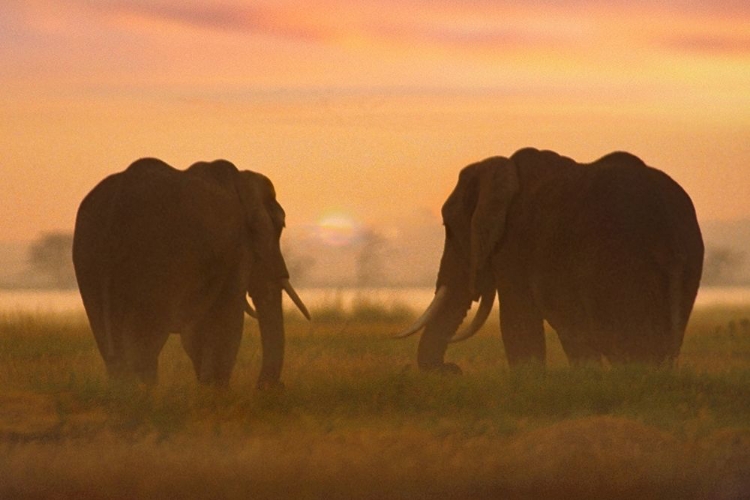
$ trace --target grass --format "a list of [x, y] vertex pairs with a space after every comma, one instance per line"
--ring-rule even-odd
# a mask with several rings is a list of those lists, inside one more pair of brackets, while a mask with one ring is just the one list
[[742, 498], [750, 494], [750, 332], [728, 327], [750, 316], [750, 308], [702, 308], [693, 315], [677, 370], [658, 370], [637, 366], [569, 369], [555, 336], [549, 332], [548, 369], [508, 370], [494, 322], [472, 340], [450, 347], [448, 357], [465, 369], [461, 378], [420, 373], [413, 368], [417, 339], [390, 341], [389, 335], [409, 323], [411, 314], [402, 307], [369, 303], [359, 309], [314, 311], [315, 323], [302, 322], [293, 312], [288, 319], [284, 391], [255, 392], [260, 355], [257, 325], [249, 321], [229, 390], [199, 387], [177, 337], [170, 338], [160, 358], [160, 384], [152, 389], [109, 383], [85, 319], [80, 315], [63, 316], [10, 314], [0, 317], [0, 498], [605, 498]]

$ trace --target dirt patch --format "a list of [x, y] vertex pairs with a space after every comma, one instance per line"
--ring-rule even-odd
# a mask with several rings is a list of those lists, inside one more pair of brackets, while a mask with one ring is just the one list
[[18, 440], [22, 441], [34, 439], [40, 439], [57, 434], [61, 426], [61, 422], [54, 399], [49, 396], [22, 392], [10, 392], [4, 394], [0, 393], [0, 438], [4, 440]]
[[674, 485], [683, 483], [687, 472], [683, 466], [684, 458], [684, 445], [660, 430], [629, 419], [610, 416], [595, 416], [565, 421], [528, 432], [514, 440], [507, 449], [509, 476], [514, 478], [513, 489], [519, 491], [548, 492], [555, 495], [566, 492], [579, 497], [593, 497], [606, 493], [618, 496], [627, 495], [638, 495], [647, 491], [652, 493], [662, 490], [675, 493]]

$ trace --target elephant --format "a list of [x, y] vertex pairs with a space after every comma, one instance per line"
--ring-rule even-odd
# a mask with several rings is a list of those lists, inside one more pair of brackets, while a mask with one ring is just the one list
[[[554, 152], [525, 147], [509, 157], [492, 157], [463, 168], [456, 186], [442, 207], [445, 238], [433, 302], [414, 324], [394, 337], [405, 338], [424, 329], [416, 351], [419, 369], [461, 373], [460, 367], [444, 361], [447, 345], [473, 336], [488, 318], [496, 295], [501, 309], [500, 326], [507, 362], [512, 369], [522, 364], [544, 365], [546, 354], [544, 320], [555, 330], [570, 365], [637, 362], [652, 365], [673, 365], [678, 356], [701, 278], [704, 250], [702, 237], [691, 198], [673, 179], [629, 153], [614, 152], [590, 164], [582, 164]], [[471, 325], [456, 333], [473, 301], [480, 303]]]
[[[106, 177], [82, 200], [76, 216], [72, 257], [83, 305], [110, 378], [136, 380], [149, 385], [157, 382], [158, 356], [170, 333], [180, 333], [182, 346], [190, 358], [199, 383], [226, 387], [234, 366], [241, 339], [245, 312], [258, 318], [262, 346], [262, 365], [257, 384], [260, 389], [280, 386], [285, 344], [281, 289], [285, 290], [304, 315], [310, 320], [309, 312], [292, 286], [279, 243], [286, 215], [276, 198], [274, 187], [268, 178], [253, 171], [241, 171], [229, 161], [197, 162], [182, 172], [155, 158], [142, 158], [131, 164], [126, 170]], [[248, 294], [256, 309], [247, 301]]]

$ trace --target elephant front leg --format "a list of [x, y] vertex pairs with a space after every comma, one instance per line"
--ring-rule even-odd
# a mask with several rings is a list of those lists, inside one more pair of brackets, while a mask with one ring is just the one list
[[500, 319], [502, 338], [508, 363], [512, 368], [526, 362], [544, 364], [546, 357], [546, 349], [543, 318], [532, 305], [531, 301], [521, 300], [515, 297], [501, 297], [501, 310]]

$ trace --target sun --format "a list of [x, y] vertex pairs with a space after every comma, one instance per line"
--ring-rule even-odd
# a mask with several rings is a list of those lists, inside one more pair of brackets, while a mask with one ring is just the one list
[[353, 217], [343, 212], [335, 211], [337, 212], [329, 212], [321, 216], [317, 222], [316, 227], [316, 232], [319, 239], [327, 245], [339, 247], [348, 245], [356, 241], [360, 232], [360, 226]]

